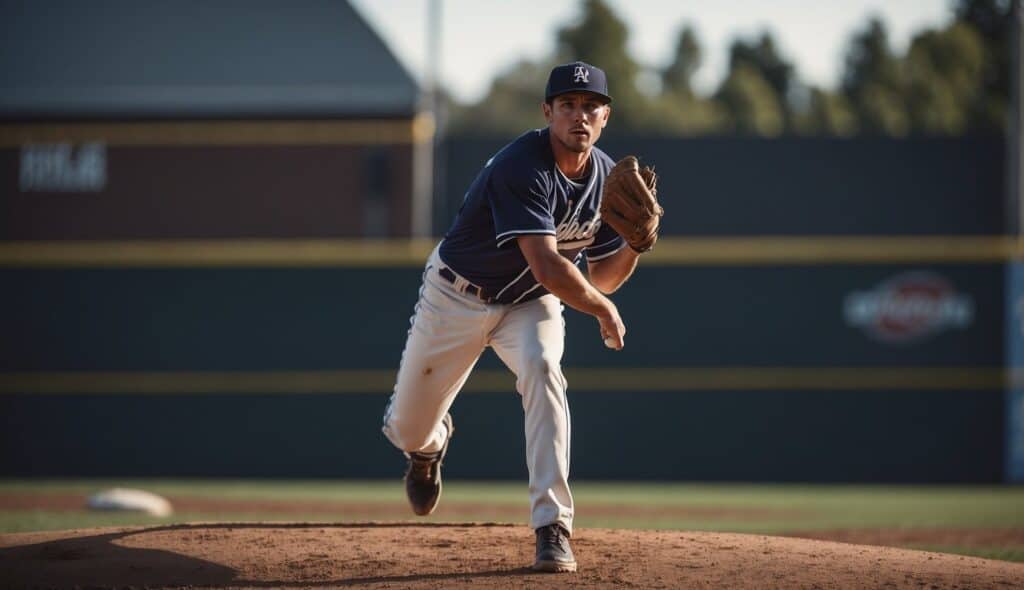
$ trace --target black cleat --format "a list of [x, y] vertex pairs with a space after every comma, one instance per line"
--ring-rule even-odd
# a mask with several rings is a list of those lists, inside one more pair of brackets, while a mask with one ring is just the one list
[[433, 512], [440, 498], [442, 487], [441, 466], [454, 430], [451, 414], [446, 414], [442, 421], [447, 428], [447, 437], [441, 450], [435, 453], [421, 453], [413, 452], [407, 453], [408, 459], [408, 468], [405, 475], [405, 482], [407, 495], [414, 513], [421, 516], [426, 516]]
[[536, 529], [536, 560], [532, 569], [547, 572], [577, 572], [577, 564], [570, 546], [568, 532], [558, 524], [552, 524]]

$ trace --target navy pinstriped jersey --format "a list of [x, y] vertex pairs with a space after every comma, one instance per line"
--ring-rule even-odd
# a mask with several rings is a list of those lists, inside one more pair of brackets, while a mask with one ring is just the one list
[[612, 255], [626, 244], [610, 226], [602, 226], [598, 209], [605, 179], [614, 163], [600, 148], [592, 148], [588, 175], [577, 181], [570, 180], [557, 168], [549, 141], [549, 130], [545, 128], [523, 134], [492, 157], [470, 186], [457, 216], [442, 242], [439, 253], [443, 262], [459, 275], [481, 288], [498, 303], [517, 303], [531, 300], [548, 293], [533, 276], [515, 238], [522, 235], [543, 234], [556, 236], [559, 253], [576, 263], [584, 254], [590, 262]]

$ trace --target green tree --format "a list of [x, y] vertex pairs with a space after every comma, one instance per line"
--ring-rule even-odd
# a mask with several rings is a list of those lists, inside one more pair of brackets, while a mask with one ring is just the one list
[[796, 133], [804, 135], [835, 136], [847, 137], [856, 134], [858, 130], [856, 117], [849, 103], [843, 94], [830, 91], [815, 87], [808, 88], [807, 107], [795, 113], [793, 129]]
[[639, 115], [638, 127], [644, 131], [653, 135], [686, 136], [700, 135], [718, 132], [731, 127], [726, 123], [730, 120], [729, 114], [719, 102], [695, 95], [689, 95], [667, 92], [663, 93], [649, 100], [647, 108]]
[[681, 30], [678, 37], [673, 62], [662, 71], [662, 91], [682, 96], [694, 96], [692, 85], [692, 79], [700, 67], [702, 59], [702, 51], [699, 40], [692, 26], [686, 25]]
[[906, 98], [913, 131], [931, 134], [962, 134], [968, 131], [971, 121], [971, 113], [983, 89], [986, 52], [983, 40], [973, 27], [963, 22], [956, 22], [942, 31], [925, 31], [915, 36], [904, 60], [904, 71], [907, 84]]
[[987, 38], [1008, 40], [1011, 10], [1011, 0], [957, 0], [954, 9], [955, 20], [970, 24], [981, 34]]
[[872, 18], [866, 28], [853, 36], [846, 54], [841, 86], [842, 91], [857, 117], [859, 130], [863, 133], [872, 134], [904, 135], [909, 131], [910, 123], [904, 100], [904, 88], [900, 62], [890, 49], [887, 31], [883, 22], [877, 18]]
[[700, 68], [703, 51], [693, 26], [687, 25], [679, 30], [673, 61], [660, 72], [662, 89], [661, 94], [650, 99], [640, 117], [639, 126], [650, 132], [671, 135], [696, 135], [714, 132], [720, 129], [728, 117], [721, 105], [697, 94], [693, 87], [693, 77]]
[[1010, 94], [1011, 48], [1011, 0], [957, 0], [954, 10], [956, 20], [974, 29], [982, 37], [984, 49], [984, 63], [980, 88], [970, 106], [968, 127], [973, 131], [988, 132], [1002, 132], [1005, 126], [1006, 112]]
[[781, 104], [786, 103], [795, 82], [795, 70], [792, 64], [782, 57], [777, 49], [777, 45], [772, 35], [766, 31], [757, 39], [749, 42], [739, 39], [734, 41], [730, 48], [730, 68], [734, 67], [741, 63], [757, 70], [774, 90]]
[[785, 117], [775, 90], [758, 69], [743, 61], [736, 61], [731, 69], [728, 76], [715, 95], [715, 100], [721, 105], [728, 117], [723, 124], [725, 130], [740, 134], [770, 136], [779, 135], [784, 130]]
[[555, 53], [537, 62], [522, 61], [500, 73], [484, 100], [469, 106], [451, 104], [449, 129], [455, 132], [514, 133], [544, 124], [539, 104], [548, 73], [552, 66], [580, 59], [605, 69], [614, 101], [612, 131], [686, 135], [722, 132], [771, 136], [786, 133], [847, 136], [857, 134], [902, 136], [908, 133], [953, 134], [1002, 131], [1009, 98], [1010, 76], [1011, 0], [952, 0], [953, 21], [947, 26], [915, 35], [905, 55], [894, 54], [884, 22], [872, 17], [849, 38], [838, 89], [813, 88], [802, 85], [794, 65], [783, 56], [771, 33], [733, 41], [729, 48], [729, 73], [712, 97], [701, 96], [692, 82], [705, 56], [694, 27], [686, 23], [679, 29], [671, 64], [652, 73], [660, 90], [641, 92], [636, 82], [643, 69], [628, 53], [629, 28], [604, 0], [580, 0], [580, 17], [557, 31]]

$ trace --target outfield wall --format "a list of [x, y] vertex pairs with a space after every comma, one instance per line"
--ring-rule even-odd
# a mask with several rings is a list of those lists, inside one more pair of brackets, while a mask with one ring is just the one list
[[[629, 330], [624, 351], [605, 349], [592, 319], [567, 310], [566, 370], [573, 413], [573, 474], [578, 478], [752, 481], [995, 482], [1003, 480], [1004, 445], [1005, 267], [1021, 246], [1002, 237], [1002, 149], [999, 140], [757, 140], [637, 141], [609, 136], [606, 149], [614, 155], [631, 150], [660, 165], [667, 210], [665, 238], [615, 298]], [[150, 242], [0, 241], [0, 476], [122, 476], [399, 477], [404, 463], [378, 431], [397, 366], [429, 243], [294, 240]], [[511, 378], [489, 351], [453, 409], [459, 427], [446, 474], [469, 478], [522, 478], [524, 471], [521, 411]], [[450, 184], [474, 170], [491, 148], [468, 141], [447, 156]], [[4, 201], [34, 197], [3, 194]]]
[[[566, 370], [574, 419], [574, 473], [580, 478], [628, 478], [807, 481], [1000, 481], [1002, 465], [1002, 265], [976, 264], [721, 267], [650, 265], [615, 297], [629, 329], [626, 348], [618, 354], [603, 348], [593, 319], [567, 310]], [[4, 284], [18, 286], [0, 295], [7, 333], [2, 345], [0, 471], [3, 475], [140, 475], [385, 477], [400, 472], [402, 462], [378, 431], [416, 295], [419, 272], [416, 268], [118, 269], [7, 269], [0, 272]], [[489, 351], [453, 411], [460, 428], [450, 468], [456, 476], [506, 478], [522, 475], [522, 418], [512, 379]], [[903, 341], [883, 341], [845, 315], [844, 302], [910, 270], [944, 277], [971, 308], [969, 321]]]

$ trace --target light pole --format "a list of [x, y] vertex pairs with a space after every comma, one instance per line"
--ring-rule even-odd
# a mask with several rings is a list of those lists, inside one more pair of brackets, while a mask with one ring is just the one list
[[439, 102], [442, 12], [442, 0], [428, 0], [428, 8], [426, 38], [426, 62], [422, 85], [420, 101], [414, 124], [414, 170], [411, 218], [411, 233], [414, 238], [427, 238], [432, 236], [434, 192], [434, 175]]

